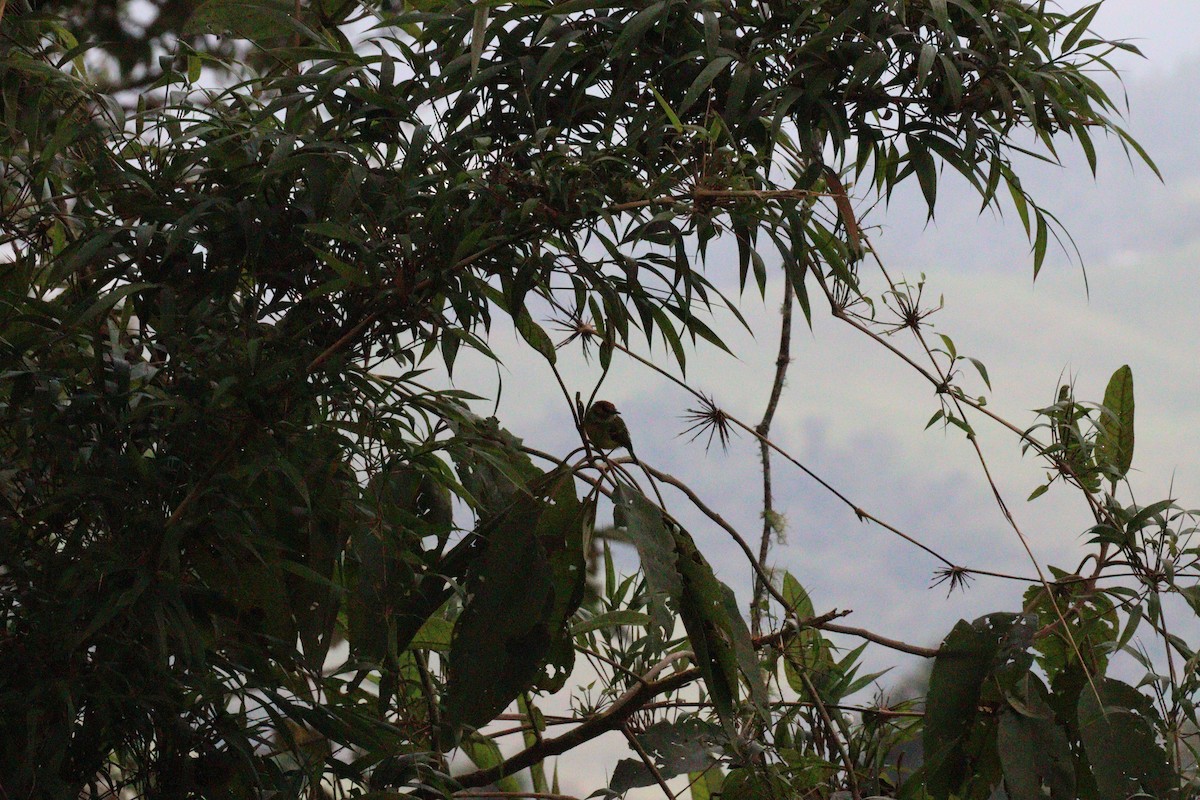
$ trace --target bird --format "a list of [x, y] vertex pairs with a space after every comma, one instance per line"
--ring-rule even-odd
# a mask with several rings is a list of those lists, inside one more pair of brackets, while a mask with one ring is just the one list
[[638, 463], [632, 444], [628, 428], [614, 404], [606, 400], [600, 400], [593, 403], [585, 415], [583, 421], [584, 432], [590, 442], [601, 450], [612, 450], [618, 447], [625, 447], [634, 463]]

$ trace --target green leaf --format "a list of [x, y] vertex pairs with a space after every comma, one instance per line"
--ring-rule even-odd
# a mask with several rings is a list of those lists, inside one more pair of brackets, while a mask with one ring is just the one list
[[683, 133], [683, 125], [677, 113], [673, 110], [668, 102], [658, 91], [653, 85], [649, 86], [656, 100], [668, 118], [676, 132]]
[[650, 615], [629, 609], [614, 609], [577, 622], [572, 625], [571, 631], [573, 635], [581, 635], [593, 631], [622, 626], [635, 626], [648, 627], [653, 621]]
[[659, 0], [639, 12], [620, 28], [620, 32], [612, 44], [609, 57], [614, 60], [619, 60], [631, 54], [651, 27], [655, 24], [667, 5], [666, 0]]
[[1051, 800], [1075, 800], [1075, 777], [1071, 753], [1065, 731], [1051, 718], [1025, 716], [1009, 709], [1001, 713], [997, 738], [997, 748], [1004, 773], [1005, 787], [1011, 800], [1042, 800], [1045, 796], [1043, 787], [1048, 788]]
[[364, 492], [363, 502], [370, 513], [369, 524], [357, 526], [351, 534], [349, 552], [351, 577], [346, 604], [348, 636], [352, 650], [358, 658], [382, 664], [394, 659], [420, 630], [428, 637], [422, 646], [432, 647], [436, 642], [438, 624], [430, 619], [445, 602], [445, 591], [423, 593], [418, 591], [411, 561], [415, 543], [426, 536], [441, 540], [449, 536], [452, 514], [448, 492], [434, 483], [430, 476], [408, 465], [401, 464], [376, 474]]
[[992, 389], [989, 376], [985, 365], [978, 359], [971, 357], [966, 357], [976, 368], [988, 389]]
[[135, 283], [122, 286], [112, 291], [102, 295], [96, 300], [83, 312], [69, 323], [73, 327], [81, 326], [95, 318], [107, 313], [129, 295], [152, 288], [156, 288], [156, 284], [146, 283]]
[[1200, 616], [1200, 585], [1177, 586], [1174, 587], [1180, 593], [1191, 608], [1193, 612]]
[[922, 45], [920, 54], [918, 60], [917, 79], [916, 88], [919, 90], [923, 88], [930, 75], [931, 69], [937, 55], [937, 49], [933, 44], [928, 42]]
[[515, 325], [517, 330], [527, 343], [543, 356], [551, 365], [556, 363], [557, 353], [553, 341], [543, 328], [535, 322], [527, 310], [523, 307], [515, 318]]
[[[531, 701], [526, 694], [520, 694], [518, 698], [518, 712], [525, 717], [525, 723], [522, 730], [523, 743], [526, 748], [535, 747], [539, 742], [546, 727], [543, 714]], [[544, 794], [551, 792], [550, 786], [545, 774], [545, 760], [540, 760], [529, 767], [534, 792]], [[559, 793], [556, 788], [553, 793]]]
[[780, 774], [785, 765], [774, 764], [732, 768], [722, 781], [720, 797], [724, 800], [778, 800], [795, 796], [787, 782]]
[[972, 766], [987, 755], [996, 735], [996, 719], [980, 712], [980, 702], [985, 681], [997, 666], [1005, 662], [1009, 652], [1023, 652], [1032, 631], [1023, 619], [1013, 614], [991, 614], [970, 624], [960, 620], [940, 645], [930, 678], [923, 738], [926, 762], [928, 792], [938, 800], [962, 794], [970, 782], [988, 784], [993, 776], [979, 772]]
[[292, 34], [295, 29], [288, 23], [296, 5], [290, 0], [208, 0], [198, 7], [184, 26], [183, 32], [189, 35], [206, 34], [229, 35], [258, 42], [284, 37]]
[[[498, 766], [503, 763], [504, 759], [499, 747], [492, 738], [477, 732], [472, 732], [462, 738], [460, 747], [465, 755], [480, 769], [488, 769]], [[522, 791], [521, 783], [514, 774], [495, 781], [496, 786], [500, 791], [511, 792], [518, 792]]]
[[[785, 679], [793, 690], [804, 695], [808, 695], [808, 688], [800, 673], [807, 674], [815, 686], [821, 687], [834, 666], [833, 657], [829, 645], [817, 629], [806, 628], [796, 632], [788, 641], [784, 651], [783, 667]], [[794, 609], [796, 620], [802, 621], [815, 615], [814, 606], [807, 592], [790, 572], [785, 572], [782, 584], [782, 593], [789, 607]]]
[[626, 530], [631, 542], [636, 546], [651, 598], [651, 614], [656, 624], [668, 635], [674, 626], [674, 618], [668, 607], [668, 602], [677, 603], [682, 595], [683, 588], [673, 537], [666, 527], [661, 510], [635, 489], [622, 483], [613, 494], [615, 527]]
[[928, 149], [922, 144], [914, 143], [910, 147], [910, 157], [928, 208], [928, 215], [932, 217], [935, 209], [937, 193], [937, 174], [936, 165]]
[[453, 622], [444, 618], [436, 615], [429, 618], [413, 637], [409, 646], [415, 649], [426, 649], [441, 652], [449, 651], [451, 645], [453, 632]]
[[1036, 230], [1032, 250], [1034, 257], [1034, 265], [1033, 274], [1036, 279], [1044, 263], [1048, 246], [1048, 226], [1045, 215], [1040, 209], [1035, 209]]
[[714, 766], [701, 772], [689, 773], [688, 777], [690, 790], [690, 800], [708, 800], [721, 792], [723, 774], [718, 766]]
[[[722, 56], [710, 61], [699, 74], [688, 89], [679, 105], [678, 114], [686, 113], [713, 81], [731, 62], [732, 58], [728, 56]], [[672, 122], [678, 123], [677, 115]]]
[[476, 0], [473, 16], [471, 47], [471, 74], [478, 72], [482, 53], [485, 41], [485, 37], [489, 15], [489, 3], [485, 0]]
[[537, 479], [543, 474], [521, 449], [522, 440], [500, 426], [494, 417], [482, 418], [464, 411], [449, 424], [457, 439], [448, 449], [468, 500], [482, 519], [499, 515], [507, 507], [514, 495], [523, 491], [526, 484]]
[[[668, 780], [682, 774], [708, 770], [718, 763], [717, 746], [724, 738], [720, 729], [696, 717], [686, 717], [674, 722], [658, 721], [636, 736], [638, 743], [651, 758], [661, 777]], [[624, 795], [629, 789], [655, 785], [656, 778], [641, 760], [623, 759], [616, 766], [609, 784], [609, 791]]]
[[714, 706], [726, 729], [733, 736], [736, 725], [735, 711], [739, 698], [739, 673], [746, 679], [751, 691], [751, 698], [760, 709], [765, 706], [767, 696], [758, 660], [747, 625], [742, 617], [732, 590], [717, 579], [711, 567], [697, 549], [690, 535], [676, 526], [673, 530], [683, 586], [680, 607], [680, 614]]
[[568, 470], [557, 470], [535, 480], [513, 496], [512, 504], [495, 518], [486, 522], [478, 532], [487, 543], [469, 582], [470, 594], [456, 625], [450, 652], [444, 717], [450, 734], [461, 725], [476, 728], [490, 721], [536, 680], [545, 660], [565, 634], [565, 621], [582, 598], [584, 573], [580, 543], [586, 511], [576, 498], [573, 475]]
[[1099, 418], [1096, 451], [1098, 465], [1108, 470], [1108, 475], [1114, 482], [1128, 473], [1132, 463], [1134, 447], [1134, 415], [1135, 409], [1133, 376], [1129, 365], [1124, 365], [1114, 372], [1106, 388], [1103, 404], [1104, 408]]
[[1099, 695], [1089, 687], [1084, 687], [1080, 694], [1078, 709], [1079, 732], [1102, 800], [1120, 800], [1135, 796], [1166, 797], [1172, 794], [1176, 781], [1165, 753], [1159, 743], [1156, 730], [1161, 724], [1152, 701], [1128, 685], [1113, 679], [1099, 681]]

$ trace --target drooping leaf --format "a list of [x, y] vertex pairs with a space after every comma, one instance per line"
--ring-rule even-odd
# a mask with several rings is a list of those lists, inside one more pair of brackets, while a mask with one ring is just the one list
[[495, 418], [481, 418], [462, 410], [459, 417], [451, 423], [451, 428], [461, 441], [448, 448], [454, 461], [460, 482], [481, 518], [497, 515], [506, 508], [515, 493], [521, 492], [526, 484], [539, 478], [543, 474], [520, 448], [522, 441], [500, 426]]
[[517, 330], [527, 343], [543, 356], [550, 364], [556, 364], [557, 352], [550, 337], [542, 327], [535, 322], [527, 310], [523, 308], [517, 315], [515, 322]]
[[446, 591], [424, 597], [418, 588], [417, 575], [422, 563], [421, 548], [416, 544], [426, 537], [441, 539], [450, 536], [451, 516], [448, 493], [426, 474], [408, 465], [397, 465], [377, 475], [366, 489], [364, 501], [371, 516], [368, 524], [355, 528], [350, 543], [350, 583], [346, 609], [350, 646], [358, 657], [380, 664], [388, 662], [409, 646], [410, 639], [445, 601]]
[[678, 603], [682, 595], [683, 587], [674, 540], [667, 528], [660, 509], [634, 488], [622, 483], [613, 494], [615, 526], [625, 530], [636, 548], [651, 596], [651, 616], [662, 631], [668, 635], [674, 626], [674, 619], [670, 604]]
[[997, 718], [980, 710], [980, 702], [986, 679], [1026, 649], [1032, 630], [1027, 621], [1015, 614], [993, 614], [969, 623], [960, 620], [938, 649], [930, 679], [923, 737], [925, 752], [928, 790], [932, 797], [942, 800], [953, 795], [987, 796], [1000, 776], [1000, 768], [995, 749]]
[[[708, 770], [716, 764], [721, 754], [719, 743], [723, 738], [720, 729], [695, 717], [687, 717], [675, 722], [657, 721], [643, 733], [636, 735], [638, 743], [651, 757], [661, 777], [668, 780], [682, 774]], [[633, 788], [651, 786], [656, 783], [656, 778], [640, 759], [623, 759], [616, 765], [608, 790], [621, 794]]]
[[1047, 789], [1052, 800], [1072, 800], [1075, 796], [1075, 778], [1069, 745], [1065, 730], [1051, 717], [1038, 717], [1022, 715], [1012, 710], [1001, 712], [997, 740], [997, 748], [1004, 773], [1006, 790], [1013, 800], [1042, 800]]
[[288, 0], [207, 0], [194, 11], [184, 28], [184, 33], [199, 34], [230, 35], [258, 42], [268, 41], [289, 35], [295, 31], [287, 22], [296, 5]]
[[744, 677], [750, 689], [750, 697], [760, 710], [764, 707], [767, 697], [758, 661], [749, 632], [731, 588], [719, 581], [687, 532], [675, 526], [672, 531], [675, 539], [682, 585], [680, 614], [714, 705], [728, 732], [733, 733], [736, 707], [739, 701], [740, 678]]
[[576, 497], [573, 476], [568, 470], [557, 470], [532, 481], [514, 496], [508, 508], [482, 526], [478, 535], [487, 542], [469, 581], [470, 595], [456, 625], [449, 658], [445, 713], [448, 734], [462, 726], [476, 727], [487, 723], [534, 682], [556, 643], [566, 638], [565, 622], [581, 600], [585, 575], [580, 544], [587, 513]]
[[[463, 737], [459, 745], [465, 755], [480, 769], [488, 769], [500, 765], [505, 760], [497, 743], [490, 737], [474, 731]], [[499, 790], [507, 792], [518, 792], [522, 790], [521, 783], [514, 774], [495, 781]]]
[[719, 766], [714, 765], [701, 772], [689, 773], [688, 778], [690, 790], [690, 800], [710, 800], [715, 795], [721, 793], [724, 775]]
[[1113, 679], [1099, 681], [1099, 700], [1089, 686], [1080, 692], [1078, 715], [1081, 738], [1094, 775], [1101, 800], [1121, 800], [1135, 796], [1165, 797], [1171, 793], [1175, 780], [1166, 755], [1155, 732], [1160, 724], [1152, 702], [1129, 685]]

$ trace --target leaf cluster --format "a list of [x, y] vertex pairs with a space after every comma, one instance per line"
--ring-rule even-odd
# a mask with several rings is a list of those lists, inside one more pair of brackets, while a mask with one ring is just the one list
[[[114, 28], [121, 6], [2, 3], [0, 177], [0, 769], [6, 794], [216, 796], [314, 792], [334, 779], [361, 790], [454, 792], [446, 753], [460, 745], [480, 769], [460, 785], [503, 780], [573, 742], [543, 738], [534, 697], [563, 687], [594, 626], [626, 626], [623, 659], [644, 673], [579, 726], [590, 734], [621, 726], [655, 698], [699, 682], [719, 725], [693, 724], [722, 739], [728, 794], [772, 795], [792, 786], [832, 791], [863, 757], [878, 772], [878, 751], [841, 752], [850, 723], [825, 709], [871, 681], [816, 633], [801, 629], [784, 649], [784, 682], [809, 705], [777, 726], [757, 643], [693, 537], [646, 496], [587, 460], [541, 468], [498, 421], [471, 415], [466, 393], [423, 383], [432, 358], [451, 371], [463, 346], [486, 355], [493, 321], [505, 319], [552, 365], [557, 349], [534, 315], [553, 314], [585, 343], [598, 342], [603, 366], [640, 336], [681, 366], [698, 341], [725, 347], [709, 323], [714, 308], [738, 309], [721, 287], [766, 289], [768, 240], [808, 316], [810, 285], [851, 299], [865, 242], [844, 181], [884, 194], [914, 176], [933, 211], [940, 164], [957, 169], [993, 204], [1004, 183], [1042, 258], [1048, 218], [1023, 192], [1011, 163], [1017, 130], [1031, 129], [1049, 153], [1064, 133], [1090, 153], [1090, 129], [1122, 133], [1105, 115], [1113, 104], [1088, 74], [1118, 45], [1085, 34], [1098, 5], [1066, 15], [1016, 2], [813, 2], [605, 1], [303, 5], [299, 15], [273, 2], [209, 0], [184, 20], [187, 4], [162, 4], [149, 28]], [[635, 603], [580, 611], [599, 485], [614, 497], [618, 525], [638, 548], [646, 586]], [[150, 72], [136, 100], [100, 85], [85, 58], [89, 30], [112, 32], [108, 51], [131, 81], [167, 40], [189, 39]], [[515, 701], [528, 722], [525, 761], [503, 760], [483, 729]], [[737, 243], [737, 273], [707, 274], [708, 245], [727, 234]], [[1103, 458], [1124, 462], [1121, 404]], [[771, 728], [779, 760], [761, 759], [755, 739]], [[651, 737], [644, 748], [665, 767], [675, 757]], [[350, 42], [350, 22], [376, 23], [362, 41]], [[238, 44], [205, 49], [214, 31], [231, 33]], [[694, 665], [662, 678], [663, 658]], [[793, 615], [802, 591], [784, 584]]]

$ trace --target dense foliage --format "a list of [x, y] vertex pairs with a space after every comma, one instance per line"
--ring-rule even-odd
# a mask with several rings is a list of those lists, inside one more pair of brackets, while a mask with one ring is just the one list
[[[542, 763], [610, 730], [625, 731], [632, 749], [607, 788], [616, 793], [689, 774], [691, 797], [988, 796], [1002, 782], [1012, 798], [1189, 794], [1185, 730], [1196, 685], [1187, 644], [1167, 634], [1158, 597], [1173, 590], [1198, 603], [1184, 515], [1169, 503], [1124, 507], [1116, 495], [1133, 453], [1133, 376], [1119, 370], [1102, 404], [1077, 403], [1068, 386], [1037, 429], [1014, 432], [1087, 500], [1096, 518], [1094, 573], [1053, 572], [1032, 583], [1025, 608], [959, 624], [935, 652], [862, 631], [848, 632], [934, 659], [925, 708], [847, 710], [844, 700], [872, 681], [828, 636], [844, 629], [817, 610], [798, 580], [745, 547], [761, 588], [749, 623], [685, 528], [661, 507], [652, 475], [590, 449], [534, 453], [459, 392], [425, 382], [433, 359], [451, 370], [462, 347], [486, 353], [492, 321], [506, 318], [551, 366], [560, 346], [586, 348], [604, 368], [649, 346], [682, 368], [693, 347], [724, 346], [710, 324], [714, 307], [737, 308], [704, 272], [709, 243], [733, 237], [741, 287], [765, 291], [772, 272], [808, 317], [819, 300], [864, 333], [911, 329], [943, 404], [937, 419], [967, 431], [980, 405], [957, 388], [954, 343], [926, 346], [919, 291], [894, 283], [871, 305], [859, 269], [870, 249], [852, 203], [915, 179], [933, 213], [943, 166], [966, 176], [986, 204], [1015, 204], [1040, 267], [1055, 223], [1022, 189], [1013, 157], [1073, 140], [1094, 162], [1093, 132], [1124, 136], [1092, 71], [1118, 46], [1088, 32], [1099, 4], [1068, 14], [1012, 0], [602, 0], [308, 4], [244, 0], [126, 5], [1, 2], [0, 258], [0, 795], [205, 797], [442, 794], [490, 785], [507, 792], [558, 792]], [[1143, 619], [1163, 638], [1172, 672], [1142, 692], [1104, 675]], [[552, 735], [538, 698], [573, 691], [574, 728]], [[504, 759], [493, 722], [514, 708], [524, 748]], [[723, 437], [738, 422], [701, 397], [696, 424]], [[642, 571], [623, 577], [613, 568], [610, 540], [634, 544]], [[564, 417], [578, 420], [591, 387], [562, 386]], [[571, 674], [582, 653], [604, 680], [577, 691]], [[924, 765], [895, 764], [896, 745], [922, 738]], [[1096, 579], [1115, 565], [1134, 579], [1102, 591]], [[613, 527], [595, 517], [602, 494], [614, 503]], [[972, 571], [946, 562], [952, 585]], [[457, 747], [474, 767], [448, 764]]]

